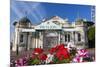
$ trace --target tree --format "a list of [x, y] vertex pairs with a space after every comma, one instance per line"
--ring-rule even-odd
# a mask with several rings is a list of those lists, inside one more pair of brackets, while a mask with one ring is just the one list
[[95, 26], [91, 26], [87, 32], [88, 36], [89, 47], [92, 48], [96, 47], [95, 46]]

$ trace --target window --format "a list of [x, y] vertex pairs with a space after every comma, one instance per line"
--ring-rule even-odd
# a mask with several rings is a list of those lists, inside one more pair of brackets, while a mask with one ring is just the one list
[[21, 33], [20, 38], [20, 42], [23, 42], [23, 35]]
[[81, 35], [82, 34], [78, 33], [78, 41], [81, 41]]
[[66, 41], [70, 42], [70, 34], [66, 34], [68, 35], [65, 35], [65, 43]]
[[70, 42], [70, 34], [68, 34], [68, 42]]
[[65, 35], [65, 43], [67, 40], [67, 35]]

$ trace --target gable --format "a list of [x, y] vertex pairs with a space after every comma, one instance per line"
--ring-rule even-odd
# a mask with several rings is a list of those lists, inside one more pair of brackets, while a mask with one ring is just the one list
[[48, 21], [42, 23], [41, 24], [36, 26], [35, 29], [41, 30], [50, 29], [57, 29], [55, 30], [59, 29], [57, 30], [62, 29], [62, 27], [52, 22]]

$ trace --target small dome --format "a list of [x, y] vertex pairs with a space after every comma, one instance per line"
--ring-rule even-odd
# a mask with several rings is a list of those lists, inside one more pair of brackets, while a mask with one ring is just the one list
[[75, 24], [79, 25], [83, 23], [85, 21], [82, 19], [77, 19]]
[[16, 25], [17, 24], [22, 25], [22, 28], [24, 26], [25, 27], [30, 26], [28, 25], [32, 23], [31, 22], [27, 17], [25, 17], [21, 18], [19, 21], [15, 21], [13, 24], [15, 27]]
[[30, 23], [31, 21], [26, 17], [24, 17], [20, 19], [19, 22], [22, 23]]

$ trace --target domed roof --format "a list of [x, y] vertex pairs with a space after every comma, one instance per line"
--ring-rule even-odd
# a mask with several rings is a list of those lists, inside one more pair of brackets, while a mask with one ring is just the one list
[[22, 23], [31, 23], [31, 21], [26, 17], [24, 17], [20, 19], [19, 22]]
[[24, 17], [22, 18], [18, 21], [16, 21], [13, 23], [14, 27], [17, 23], [24, 25], [27, 25], [32, 22], [26, 17]]

